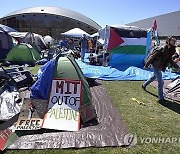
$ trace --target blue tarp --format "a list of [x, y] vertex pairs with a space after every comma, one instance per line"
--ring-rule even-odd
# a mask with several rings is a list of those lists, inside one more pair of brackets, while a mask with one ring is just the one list
[[135, 66], [141, 68], [143, 68], [144, 64], [144, 61], [145, 55], [141, 55], [129, 54], [112, 54], [111, 61], [110, 59], [109, 65], [113, 67], [118, 68], [120, 67], [121, 70], [124, 70], [131, 66]]
[[[150, 70], [148, 71], [137, 67], [131, 66], [124, 71], [122, 71], [116, 68], [110, 67], [99, 66], [89, 65], [87, 59], [85, 59], [86, 63], [84, 63], [79, 60], [77, 60], [77, 62], [83, 72], [84, 76], [91, 78], [99, 79], [104, 80], [145, 80], [149, 79], [152, 75], [154, 73]], [[31, 98], [42, 99], [48, 99], [49, 92], [54, 71], [55, 63], [56, 59], [55, 58], [53, 59], [41, 67], [37, 74], [38, 78], [38, 79], [31, 87]], [[180, 75], [166, 71], [167, 72], [163, 73], [163, 79], [173, 79], [179, 76], [180, 76]]]
[[[146, 80], [150, 78], [152, 76], [153, 72], [152, 70], [144, 70], [140, 68], [132, 66], [128, 67], [125, 71], [122, 71], [116, 68], [111, 67], [107, 66], [109, 67], [98, 66], [90, 65], [86, 63], [84, 63], [79, 60], [77, 60], [77, 64], [78, 63], [80, 67], [83, 72], [83, 73], [86, 77], [99, 79], [104, 80]], [[167, 72], [163, 73], [163, 79], [167, 80], [168, 79], [173, 79], [180, 75], [173, 73], [166, 71]]]
[[55, 58], [53, 59], [52, 60], [48, 62], [40, 68], [37, 74], [38, 79], [30, 88], [31, 92], [30, 97], [32, 98], [41, 99], [45, 99], [47, 100], [49, 95], [49, 91], [50, 89], [51, 83], [53, 76], [55, 64], [56, 59]]

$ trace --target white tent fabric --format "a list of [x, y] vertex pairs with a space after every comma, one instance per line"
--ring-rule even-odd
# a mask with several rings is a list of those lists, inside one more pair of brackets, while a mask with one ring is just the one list
[[0, 24], [0, 28], [2, 31], [2, 29], [6, 32], [16, 32], [18, 31], [10, 27]]
[[[15, 38], [19, 38], [23, 39], [27, 34], [29, 32], [9, 32], [8, 34]], [[34, 33], [33, 33], [35, 40], [41, 39], [40, 40], [45, 46], [45, 42], [42, 36], [38, 34]]]
[[97, 32], [91, 35], [92, 39], [94, 37], [98, 37], [99, 35], [99, 33]]
[[24, 38], [25, 36], [28, 32], [9, 32], [9, 36], [10, 35], [16, 38]]
[[83, 34], [86, 34], [87, 37], [90, 37], [90, 35], [86, 32], [79, 28], [76, 28], [72, 29], [66, 32], [60, 34], [65, 35], [71, 37], [82, 37]]
[[[24, 38], [28, 32], [9, 32], [8, 34], [16, 38]], [[44, 41], [41, 35], [34, 33], [33, 33], [36, 38], [36, 36], [39, 37]]]
[[53, 38], [51, 36], [47, 35], [44, 37], [44, 40], [45, 44], [51, 43], [50, 44], [51, 46], [53, 43]]
[[[124, 25], [120, 25], [116, 24], [118, 25], [110, 25], [110, 27], [114, 27], [119, 28], [126, 29], [139, 30], [140, 28], [136, 26], [132, 26]], [[143, 29], [142, 28], [142, 30], [143, 30]]]

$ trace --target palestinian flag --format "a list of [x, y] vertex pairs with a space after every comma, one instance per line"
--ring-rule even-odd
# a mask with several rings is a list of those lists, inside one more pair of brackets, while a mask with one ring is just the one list
[[5, 149], [15, 142], [21, 135], [22, 137], [24, 133], [25, 135], [25, 131], [16, 131], [15, 126], [19, 116], [19, 114], [16, 114], [16, 115], [7, 121], [1, 124], [0, 127], [0, 153]]
[[147, 35], [147, 31], [141, 30], [137, 30], [125, 29], [113, 27], [109, 27], [109, 36], [107, 48], [107, 51], [111, 53], [126, 54], [130, 54], [145, 55], [146, 51], [146, 45]]
[[144, 65], [144, 60], [146, 53], [146, 44], [150, 38], [149, 37], [146, 30], [143, 30], [136, 27], [124, 26], [126, 27], [118, 27], [106, 26], [105, 28], [100, 31], [100, 38], [104, 39], [104, 50], [105, 48], [107, 52], [109, 52], [111, 56], [111, 60], [109, 61], [109, 65], [120, 69], [126, 69], [131, 66], [134, 66], [142, 68]]

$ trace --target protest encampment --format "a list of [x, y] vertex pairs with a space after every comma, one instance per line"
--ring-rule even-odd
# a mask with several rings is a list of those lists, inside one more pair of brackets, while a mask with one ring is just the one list
[[[99, 1], [90, 3], [69, 0], [68, 2], [63, 1], [59, 4], [52, 1], [33, 1], [19, 2], [12, 1], [13, 11], [11, 6], [2, 8], [3, 13], [0, 9], [0, 153], [107, 153], [179, 153], [179, 136], [180, 92], [180, 50], [179, 19], [180, 11], [169, 12], [166, 2], [159, 6], [159, 11], [166, 14], [157, 14], [153, 4], [136, 2], [113, 2], [102, 5]], [[43, 6], [35, 6], [35, 4], [43, 4]], [[1, 6], [7, 6], [4, 1]], [[66, 7], [61, 9], [61, 5]], [[140, 6], [144, 6], [145, 11]]]

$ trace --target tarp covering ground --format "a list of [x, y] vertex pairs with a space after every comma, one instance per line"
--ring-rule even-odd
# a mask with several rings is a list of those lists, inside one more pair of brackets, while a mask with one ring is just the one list
[[[168, 87], [169, 84], [173, 82], [170, 80], [166, 80], [164, 83], [163, 92], [164, 90], [165, 96], [165, 97], [175, 101], [179, 101], [180, 103], [180, 84], [178, 83], [175, 88], [172, 89], [174, 90], [170, 90]], [[154, 88], [158, 89], [158, 82], [156, 81], [152, 82], [151, 84]], [[177, 106], [180, 107], [180, 105]], [[179, 112], [180, 114], [180, 111]]]
[[96, 147], [107, 147], [112, 146], [114, 147], [119, 146], [123, 146], [128, 145], [124, 139], [128, 131], [116, 109], [113, 105], [110, 98], [105, 89], [99, 81], [92, 87], [90, 89], [92, 96], [92, 102], [95, 108], [97, 116], [97, 119], [87, 123], [82, 124], [80, 131], [74, 132], [67, 132], [69, 131], [64, 132], [60, 131], [60, 132], [55, 131], [53, 132], [47, 131], [43, 133], [37, 131], [33, 133], [29, 133], [21, 137], [11, 145], [7, 149], [33, 149], [62, 148], [73, 148]]
[[[80, 67], [83, 72], [83, 73], [86, 77], [98, 79], [105, 80], [146, 80], [150, 78], [152, 76], [153, 72], [154, 71], [149, 70], [145, 70], [137, 67], [131, 66], [126, 69], [127, 70], [122, 71], [119, 69], [108, 66], [108, 67], [101, 66], [89, 65], [88, 63], [84, 63], [78, 60], [77, 59], [77, 63], [78, 63]], [[164, 74], [163, 72], [163, 79], [167, 80], [169, 79], [173, 79], [180, 75], [176, 74], [177, 73], [172, 73], [168, 71], [167, 70]]]

